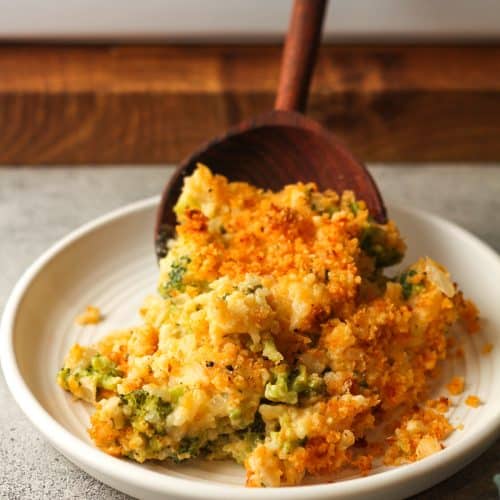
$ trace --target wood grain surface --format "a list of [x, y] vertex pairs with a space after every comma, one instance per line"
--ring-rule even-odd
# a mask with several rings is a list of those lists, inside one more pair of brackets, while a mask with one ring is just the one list
[[[179, 161], [208, 139], [244, 119], [272, 109], [278, 82], [281, 48], [273, 46], [252, 47], [144, 46], [57, 46], [1, 45], [0, 50], [0, 164], [28, 165], [51, 164], [71, 164], [162, 163]], [[500, 161], [500, 47], [339, 47], [321, 47], [312, 85], [308, 114], [336, 133], [360, 159], [367, 161]]]

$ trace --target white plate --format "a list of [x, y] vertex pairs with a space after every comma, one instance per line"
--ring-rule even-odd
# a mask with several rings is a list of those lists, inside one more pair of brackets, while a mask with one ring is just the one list
[[[446, 264], [467, 295], [476, 301], [484, 319], [484, 329], [474, 337], [461, 334], [466, 359], [446, 361], [436, 394], [444, 394], [443, 385], [456, 373], [466, 377], [466, 392], [455, 400], [449, 416], [453, 424], [464, 424], [464, 429], [453, 433], [443, 451], [416, 463], [392, 469], [377, 468], [366, 478], [344, 475], [334, 483], [277, 489], [245, 489], [243, 469], [235, 464], [200, 461], [177, 465], [167, 464], [138, 464], [106, 455], [93, 446], [86, 432], [91, 407], [75, 401], [55, 384], [55, 376], [69, 347], [75, 342], [88, 344], [110, 330], [139, 322], [137, 311], [144, 296], [155, 289], [157, 271], [152, 242], [154, 213], [158, 199], [153, 198], [125, 207], [82, 227], [52, 247], [29, 268], [14, 289], [5, 309], [1, 327], [1, 360], [6, 380], [16, 401], [46, 439], [71, 460], [96, 478], [124, 492], [140, 498], [269, 499], [285, 498], [338, 499], [402, 498], [425, 489], [455, 472], [481, 453], [500, 433], [500, 346], [496, 345], [500, 323], [498, 284], [500, 280], [500, 260], [497, 254], [470, 234], [445, 220], [422, 212], [392, 207], [390, 213], [399, 225], [409, 247], [407, 263], [422, 255], [428, 255]], [[76, 327], [72, 319], [88, 304], [98, 305], [105, 315], [105, 321], [95, 326]], [[468, 407], [462, 401], [471, 393], [479, 395], [484, 404], [475, 410]], [[490, 355], [481, 355], [481, 349], [487, 341], [495, 345]]]

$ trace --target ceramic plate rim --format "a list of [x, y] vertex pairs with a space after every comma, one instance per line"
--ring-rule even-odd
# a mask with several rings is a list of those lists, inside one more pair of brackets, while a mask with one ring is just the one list
[[[461, 441], [422, 461], [394, 468], [375, 475], [316, 485], [260, 489], [250, 489], [243, 486], [227, 486], [180, 478], [145, 469], [140, 471], [125, 461], [109, 456], [79, 439], [48, 414], [28, 387], [21, 374], [16, 359], [14, 347], [14, 336], [17, 313], [29, 285], [50, 261], [71, 244], [98, 228], [132, 213], [151, 208], [158, 203], [160, 197], [154, 196], [121, 207], [91, 221], [74, 230], [51, 246], [27, 268], [14, 287], [6, 303], [0, 326], [0, 361], [7, 385], [14, 399], [37, 430], [57, 449], [77, 465], [83, 464], [90, 469], [98, 468], [103, 475], [119, 481], [125, 477], [136, 488], [189, 498], [217, 499], [230, 492], [236, 498], [244, 499], [257, 498], [268, 499], [281, 498], [285, 495], [291, 499], [301, 499], [306, 492], [311, 499], [322, 497], [329, 493], [338, 495], [369, 492], [382, 489], [388, 484], [404, 482], [409, 479], [424, 478], [429, 472], [446, 467], [450, 470], [457, 471], [475, 458], [500, 434], [500, 410], [472, 434], [464, 437]], [[442, 225], [468, 239], [480, 250], [489, 254], [500, 263], [500, 256], [489, 246], [474, 235], [457, 225], [441, 217], [419, 209], [404, 207], [392, 203], [391, 208], [434, 223]]]

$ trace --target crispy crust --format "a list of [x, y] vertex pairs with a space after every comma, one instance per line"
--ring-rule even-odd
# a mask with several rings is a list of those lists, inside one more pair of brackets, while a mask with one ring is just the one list
[[[169, 243], [168, 256], [160, 263], [159, 296], [148, 297], [141, 309], [143, 325], [108, 336], [91, 351], [73, 351], [60, 376], [60, 384], [77, 396], [95, 394], [97, 407], [89, 433], [98, 447], [111, 454], [140, 460], [173, 458], [180, 461], [199, 454], [215, 459], [231, 457], [245, 465], [248, 486], [275, 486], [300, 483], [305, 474], [318, 475], [331, 474], [348, 465], [367, 473], [375, 457], [384, 455], [385, 464], [398, 464], [423, 458], [441, 448], [441, 441], [453, 430], [443, 415], [449, 403], [445, 397], [422, 408], [430, 379], [435, 375], [438, 362], [447, 356], [447, 329], [460, 318], [471, 332], [478, 330], [478, 311], [470, 301], [465, 301], [443, 267], [424, 257], [403, 273], [389, 280], [381, 270], [401, 258], [406, 248], [393, 222], [381, 226], [370, 219], [363, 201], [357, 201], [352, 193], [318, 192], [314, 184], [291, 185], [276, 193], [263, 191], [244, 183], [230, 183], [201, 165], [187, 181], [176, 208], [179, 221], [176, 240]], [[378, 424], [388, 424], [384, 442], [366, 442], [369, 432]], [[100, 357], [92, 366], [105, 366], [107, 372], [88, 375], [95, 351], [110, 362], [104, 365]], [[389, 417], [398, 413], [402, 416], [389, 425]]]

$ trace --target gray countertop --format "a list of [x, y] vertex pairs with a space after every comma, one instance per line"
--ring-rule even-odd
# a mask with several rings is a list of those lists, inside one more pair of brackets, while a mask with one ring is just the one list
[[[0, 260], [3, 264], [0, 276], [0, 310], [2, 310], [12, 287], [26, 267], [55, 241], [84, 222], [124, 204], [158, 193], [172, 170], [164, 167], [118, 167], [90, 168], [0, 168]], [[500, 252], [500, 166], [469, 165], [453, 166], [390, 166], [372, 165], [371, 169], [386, 199], [395, 203], [409, 205], [437, 213], [461, 225]], [[124, 499], [128, 497], [102, 484], [77, 468], [45, 442], [20, 411], [8, 392], [2, 375], [0, 375], [0, 499]], [[499, 498], [492, 480], [493, 475], [500, 470], [500, 441], [483, 455], [453, 477], [414, 498], [425, 499], [440, 499]]]

